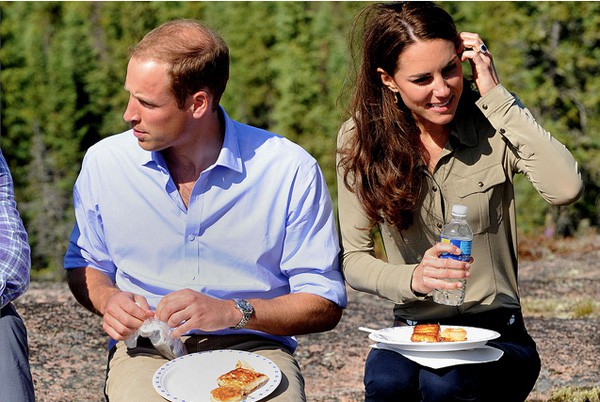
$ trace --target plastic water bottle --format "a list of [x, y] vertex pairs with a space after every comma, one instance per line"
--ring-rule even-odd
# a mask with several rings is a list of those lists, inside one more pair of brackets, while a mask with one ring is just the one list
[[[439, 258], [447, 258], [469, 262], [471, 255], [471, 249], [473, 233], [466, 220], [467, 210], [465, 205], [453, 205], [452, 212], [452, 218], [442, 229], [440, 237], [440, 242], [454, 245], [461, 249], [461, 254], [457, 255], [449, 253], [442, 253]], [[436, 303], [454, 306], [461, 305], [464, 301], [466, 285], [466, 280], [452, 279], [446, 281], [454, 282], [458, 281], [462, 282], [462, 287], [457, 289], [435, 289], [433, 293], [433, 299]]]

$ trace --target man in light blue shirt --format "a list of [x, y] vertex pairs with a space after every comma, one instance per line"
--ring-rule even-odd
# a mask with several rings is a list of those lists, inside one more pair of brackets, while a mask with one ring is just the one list
[[294, 335], [330, 330], [337, 325], [346, 304], [345, 288], [338, 264], [338, 241], [334, 223], [330, 196], [318, 164], [306, 151], [282, 137], [231, 120], [218, 104], [228, 78], [228, 48], [218, 36], [195, 21], [180, 20], [167, 23], [148, 33], [133, 50], [127, 69], [125, 88], [131, 95], [123, 118], [131, 124], [132, 130], [108, 138], [88, 149], [74, 191], [76, 222], [65, 259], [70, 287], [80, 303], [103, 317], [103, 328], [112, 339], [105, 392], [110, 400], [164, 400], [152, 387], [152, 374], [167, 361], [147, 344], [128, 351], [124, 342], [151, 317], [169, 324], [174, 338], [182, 337], [189, 352], [216, 349], [239, 349], [251, 351], [273, 360], [284, 374], [281, 384], [271, 396], [275, 401], [305, 401], [302, 376], [292, 354], [296, 346]]

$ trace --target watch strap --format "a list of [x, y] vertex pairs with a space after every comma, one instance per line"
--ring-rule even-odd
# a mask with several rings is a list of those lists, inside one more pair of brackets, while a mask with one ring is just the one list
[[236, 308], [242, 312], [242, 317], [240, 321], [233, 327], [229, 327], [232, 329], [240, 329], [246, 326], [250, 319], [254, 313], [254, 310], [251, 304], [247, 300], [243, 299], [235, 299], [234, 297], [233, 301]]

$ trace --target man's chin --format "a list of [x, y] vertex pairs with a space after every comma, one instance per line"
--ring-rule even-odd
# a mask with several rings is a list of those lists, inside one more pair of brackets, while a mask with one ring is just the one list
[[148, 151], [155, 151], [160, 150], [153, 142], [141, 140], [142, 139], [138, 139], [138, 144], [143, 150]]

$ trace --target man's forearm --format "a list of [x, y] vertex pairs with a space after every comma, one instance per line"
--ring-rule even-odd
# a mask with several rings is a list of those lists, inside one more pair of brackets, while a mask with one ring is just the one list
[[255, 329], [275, 335], [281, 335], [285, 336], [306, 334], [327, 331], [335, 328], [341, 317], [344, 310], [329, 300], [317, 295], [306, 293], [295, 293], [268, 300], [262, 299], [249, 299], [255, 308], [255, 315], [249, 322], [246, 328]]
[[86, 267], [82, 268], [71, 269], [67, 271], [67, 275], [69, 286], [77, 301], [87, 309], [103, 317], [108, 299], [113, 295], [120, 292], [120, 291], [114, 284], [110, 278], [103, 273], [93, 268]]

